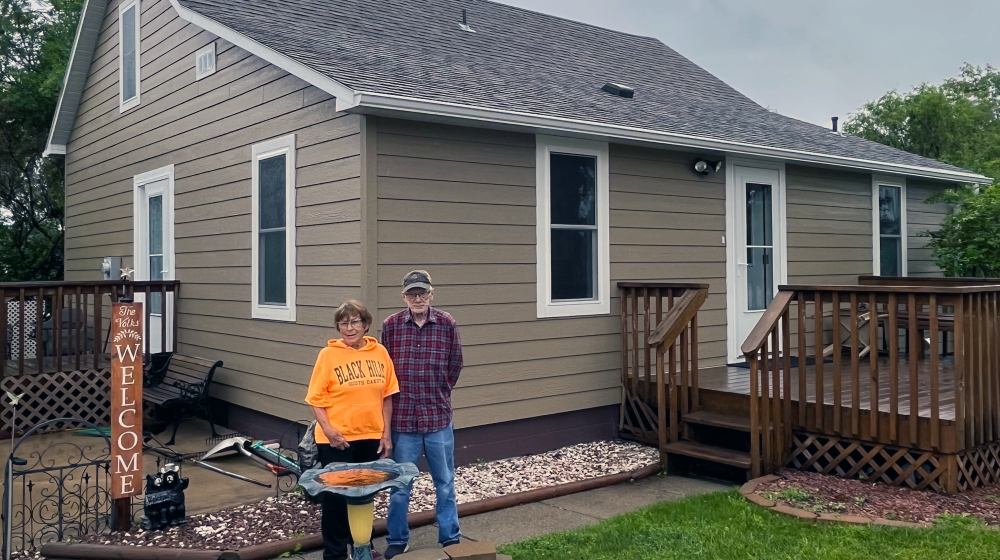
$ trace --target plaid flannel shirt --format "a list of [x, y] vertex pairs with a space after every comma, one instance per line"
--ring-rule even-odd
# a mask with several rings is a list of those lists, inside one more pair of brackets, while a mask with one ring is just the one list
[[413, 320], [409, 309], [393, 314], [384, 321], [380, 340], [389, 353], [394, 365], [400, 389], [393, 397], [392, 430], [404, 433], [430, 433], [442, 430], [452, 422], [451, 392], [458, 380], [463, 364], [462, 346], [457, 324], [451, 315], [429, 306], [427, 322], [419, 328]]

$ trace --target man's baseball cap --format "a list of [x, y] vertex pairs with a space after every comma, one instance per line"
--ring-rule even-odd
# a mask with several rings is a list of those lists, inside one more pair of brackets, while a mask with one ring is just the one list
[[423, 288], [421, 289], [431, 290], [432, 288], [431, 278], [425, 270], [413, 270], [404, 276], [403, 283], [403, 291], [404, 293], [412, 289]]

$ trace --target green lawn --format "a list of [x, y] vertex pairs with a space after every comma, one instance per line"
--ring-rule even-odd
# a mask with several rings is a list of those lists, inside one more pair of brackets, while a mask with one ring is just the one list
[[504, 546], [502, 552], [513, 556], [514, 560], [557, 559], [617, 560], [764, 559], [960, 559], [964, 560], [1000, 558], [1000, 531], [987, 530], [979, 520], [956, 516], [939, 520], [934, 529], [902, 529], [841, 524], [816, 525], [770, 512], [747, 502], [734, 490], [659, 504], [602, 522], [594, 526]]

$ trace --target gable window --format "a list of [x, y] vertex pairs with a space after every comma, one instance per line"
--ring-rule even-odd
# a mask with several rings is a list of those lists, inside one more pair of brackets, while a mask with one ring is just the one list
[[196, 53], [196, 81], [215, 73], [216, 69], [216, 57], [215, 42], [213, 42]]
[[888, 276], [907, 276], [906, 200], [904, 179], [873, 176], [873, 270], [875, 275]]
[[536, 143], [536, 189], [537, 317], [553, 317], [610, 313], [608, 143], [538, 135]]
[[126, 111], [138, 105], [140, 98], [140, 17], [140, 0], [133, 0], [125, 2], [119, 6], [119, 62], [120, 112]]
[[252, 231], [252, 317], [277, 320], [296, 321], [295, 293], [296, 267], [295, 235], [295, 134], [255, 145], [252, 149]]

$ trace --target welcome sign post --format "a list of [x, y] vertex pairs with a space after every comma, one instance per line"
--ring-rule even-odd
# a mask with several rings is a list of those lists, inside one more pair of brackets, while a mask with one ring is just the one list
[[142, 448], [143, 304], [128, 301], [112, 304], [111, 338], [112, 342], [112, 395], [111, 433], [112, 439], [111, 468], [112, 494], [114, 501], [114, 531], [128, 530], [131, 523], [131, 497], [142, 493]]

